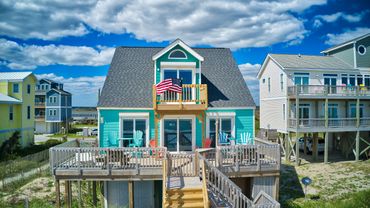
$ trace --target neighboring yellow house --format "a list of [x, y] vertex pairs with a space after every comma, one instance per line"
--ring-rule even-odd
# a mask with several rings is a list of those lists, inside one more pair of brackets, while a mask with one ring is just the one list
[[21, 137], [20, 142], [23, 147], [28, 145], [34, 142], [34, 106], [36, 77], [30, 72], [7, 72], [3, 73], [0, 73], [0, 145], [12, 135], [15, 131], [19, 131]]

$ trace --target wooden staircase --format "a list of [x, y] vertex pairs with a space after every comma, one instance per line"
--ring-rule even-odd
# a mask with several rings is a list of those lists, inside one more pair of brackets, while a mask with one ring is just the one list
[[[162, 207], [167, 208], [209, 208], [208, 192], [205, 180], [201, 181], [199, 176], [198, 169], [194, 169], [191, 171], [180, 171], [180, 173], [174, 173], [173, 169], [178, 170], [179, 168], [183, 168], [192, 167], [193, 165], [186, 160], [176, 165], [174, 165], [172, 160], [172, 164], [175, 167], [170, 167], [167, 159], [163, 159], [163, 190]], [[205, 171], [204, 168], [201, 172], [203, 178], [205, 178]]]
[[166, 190], [166, 199], [163, 207], [170, 208], [168, 207], [185, 208], [201, 208], [205, 207], [204, 205], [203, 192], [202, 187], [197, 188], [193, 187], [195, 188], [188, 188], [170, 189]]

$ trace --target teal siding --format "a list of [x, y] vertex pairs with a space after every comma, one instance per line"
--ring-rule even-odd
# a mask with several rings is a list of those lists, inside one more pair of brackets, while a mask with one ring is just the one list
[[152, 110], [107, 110], [103, 109], [105, 110], [99, 110], [100, 114], [100, 118], [104, 118], [103, 119], [103, 123], [100, 123], [101, 119], [99, 121], [99, 125], [100, 130], [99, 135], [99, 141], [100, 147], [107, 147], [112, 146], [109, 142], [110, 137], [111, 139], [120, 137], [119, 134], [119, 113], [124, 112], [133, 112], [131, 113], [138, 112], [149, 112], [149, 139], [154, 138], [155, 133], [154, 128], [154, 111]]
[[235, 114], [235, 135], [236, 139], [240, 139], [240, 138], [241, 133], [250, 133], [254, 136], [255, 135], [254, 130], [254, 110], [252, 109], [239, 109], [235, 110], [231, 109], [223, 110], [214, 110], [210, 109], [206, 111], [209, 112], [234, 112]]
[[[160, 64], [160, 62], [196, 62], [196, 68], [199, 68], [200, 62], [198, 59], [181, 47], [181, 46], [178, 45], [176, 46], [166, 53], [164, 54], [156, 60], [156, 69], [159, 69], [160, 69], [159, 71], [157, 70], [156, 71], [156, 83], [159, 83], [160, 81], [161, 70]], [[175, 49], [179, 49], [185, 52], [187, 56], [187, 59], [168, 59], [168, 55], [174, 50], [177, 50]], [[196, 79], [196, 84], [199, 84], [199, 79]], [[197, 77], [199, 77], [199, 74], [196, 74]]]
[[[154, 138], [155, 133], [154, 126], [154, 110], [99, 110], [100, 114], [100, 118], [102, 118], [104, 122], [99, 124], [100, 129], [99, 136], [99, 143], [101, 147], [107, 147], [112, 146], [109, 142], [110, 138], [114, 139], [119, 137], [119, 113], [124, 112], [149, 112], [149, 139]], [[210, 109], [205, 112], [235, 112], [235, 134], [236, 138], [240, 138], [240, 133], [248, 132], [254, 135], [254, 109], [241, 109], [235, 110], [231, 109], [223, 110], [216, 110]], [[196, 147], [202, 147], [202, 122], [201, 124], [197, 117], [195, 120], [195, 131]], [[158, 125], [158, 129], [159, 139], [161, 136], [160, 122]], [[158, 140], [158, 144], [160, 144], [160, 140]], [[101, 120], [99, 118], [99, 123]]]
[[354, 66], [354, 59], [353, 48], [353, 44], [349, 44], [351, 45], [346, 46], [330, 52], [329, 53], [328, 55], [331, 55], [336, 57], [344, 61], [353, 66]]
[[[370, 36], [368, 37], [358, 41], [356, 44], [356, 57], [357, 67], [370, 67]], [[359, 46], [362, 45], [366, 47], [366, 53], [364, 55], [360, 55], [357, 51], [358, 50], [358, 46]]]

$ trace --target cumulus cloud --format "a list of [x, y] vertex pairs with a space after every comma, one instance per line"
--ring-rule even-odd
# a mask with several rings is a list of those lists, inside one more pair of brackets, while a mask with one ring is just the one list
[[315, 16], [315, 20], [314, 21], [313, 26], [317, 28], [321, 26], [322, 26], [323, 22], [332, 23], [337, 21], [340, 19], [342, 19], [348, 22], [354, 23], [352, 22], [358, 22], [362, 20], [364, 16], [368, 14], [369, 12], [369, 10], [367, 10], [360, 13], [351, 14], [347, 14], [342, 12], [338, 12], [333, 14], [327, 15], [319, 15]]
[[192, 0], [186, 1], [151, 0], [131, 1], [124, 1], [108, 0], [104, 1], [84, 0], [78, 0], [72, 1], [67, 4], [60, 0], [50, 1], [43, 1], [35, 3], [25, 0], [14, 3], [10, 0], [0, 2], [0, 7], [4, 12], [0, 13], [0, 34], [25, 39], [31, 38], [48, 39], [53, 39], [66, 36], [80, 36], [87, 33], [86, 25], [104, 33], [132, 33], [136, 38], [148, 41], [164, 41], [173, 40], [179, 37], [191, 45], [206, 44], [214, 46], [235, 48], [250, 47], [262, 47], [281, 42], [289, 42], [300, 43], [296, 40], [302, 40], [306, 32], [302, 21], [292, 14], [299, 13], [314, 5], [326, 4], [326, 0], [308, 0], [243, 1], [213, 1], [209, 0], [203, 1]]
[[254, 64], [247, 63], [239, 65], [239, 68], [243, 76], [244, 80], [245, 80], [252, 95], [256, 103], [259, 103], [259, 82], [257, 78], [256, 77], [258, 72], [261, 67], [261, 65], [259, 64]]
[[327, 34], [327, 39], [325, 42], [325, 44], [330, 45], [334, 45], [339, 44], [344, 42], [358, 37], [364, 35], [368, 33], [370, 33], [370, 28], [358, 27], [360, 28], [356, 28], [353, 30], [346, 30], [342, 33], [336, 34]]
[[95, 49], [90, 47], [82, 46], [52, 45], [54, 44], [44, 46], [32, 45], [21, 45], [15, 42], [4, 39], [0, 39], [0, 59], [3, 63], [2, 64], [12, 69], [34, 69], [38, 66], [44, 66], [60, 64], [61, 65], [93, 66], [97, 66], [109, 64], [112, 58], [114, 52], [114, 48], [105, 48]]
[[75, 0], [66, 2], [62, 0], [33, 1], [23, 0], [19, 1], [7, 0], [2, 0], [0, 3], [0, 35], [4, 35], [24, 39], [35, 38], [47, 40], [50, 40], [66, 36], [81, 36], [89, 32], [81, 20], [79, 15], [95, 5], [95, 0]]
[[77, 78], [69, 77], [58, 76], [52, 72], [48, 74], [38, 74], [35, 76], [39, 79], [45, 78], [53, 80], [64, 84], [64, 90], [68, 91], [68, 92], [72, 93], [73, 97], [72, 101], [73, 106], [91, 106], [91, 104], [97, 104], [97, 100], [98, 90], [102, 88], [106, 77], [104, 76], [98, 76], [86, 77], [88, 76], [80, 77], [75, 77]]

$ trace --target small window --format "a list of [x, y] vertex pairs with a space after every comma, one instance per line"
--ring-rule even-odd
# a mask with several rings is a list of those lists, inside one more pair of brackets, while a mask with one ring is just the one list
[[283, 114], [283, 120], [285, 120], [285, 104], [283, 104], [282, 108], [283, 112], [282, 110]]
[[53, 97], [53, 102], [56, 103], [57, 101], [56, 102], [57, 98], [58, 97]]
[[13, 105], [10, 105], [9, 108], [9, 120], [13, 120]]
[[281, 90], [282, 92], [284, 88], [283, 75], [283, 74], [280, 74], [280, 80]]
[[49, 97], [49, 103], [53, 103], [53, 97]]
[[262, 83], [265, 84], [265, 79], [262, 79]]
[[270, 93], [271, 87], [270, 78], [268, 78], [268, 90]]
[[186, 59], [187, 57], [185, 53], [181, 50], [176, 50], [172, 51], [169, 55], [169, 59]]
[[27, 93], [30, 94], [31, 92], [31, 85], [28, 84], [27, 87]]
[[30, 119], [31, 115], [31, 107], [29, 106], [27, 106], [27, 119]]
[[366, 53], [366, 47], [364, 45], [360, 45], [359, 47], [358, 45], [358, 53], [361, 55], [365, 55]]
[[18, 93], [19, 91], [19, 84], [18, 83], [14, 83], [13, 86], [13, 93]]

